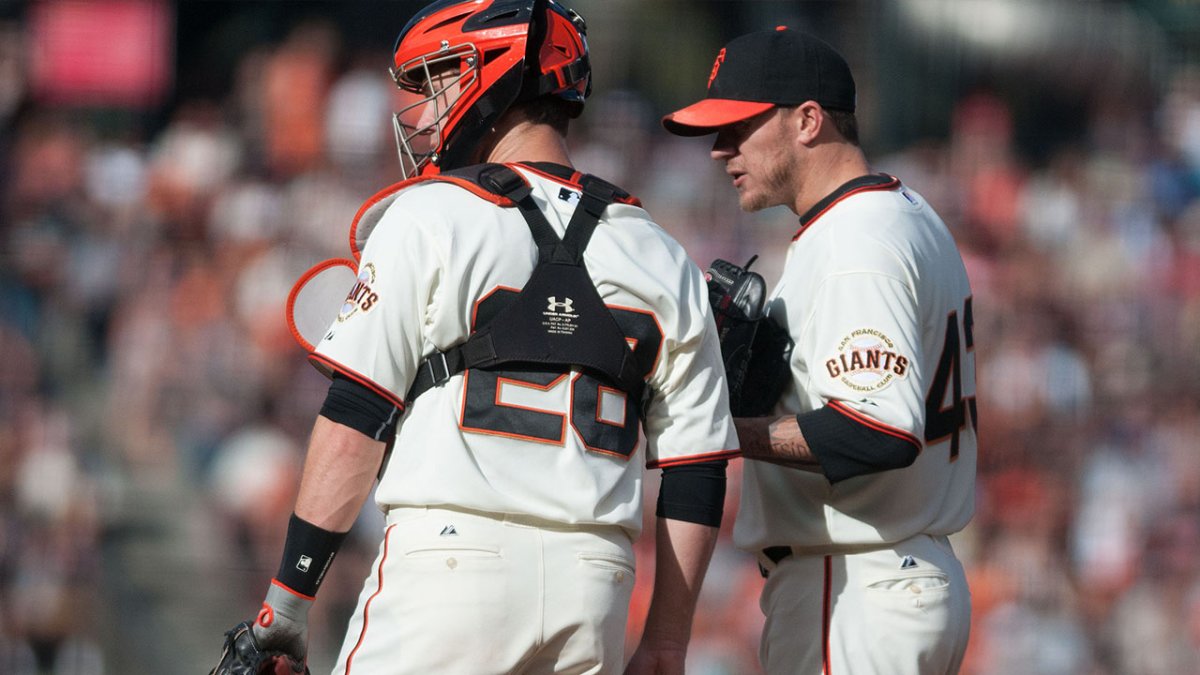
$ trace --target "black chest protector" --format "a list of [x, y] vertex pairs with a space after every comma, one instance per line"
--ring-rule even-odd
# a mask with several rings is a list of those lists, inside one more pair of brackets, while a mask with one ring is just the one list
[[584, 175], [580, 181], [583, 193], [561, 240], [534, 201], [530, 185], [512, 169], [502, 164], [483, 164], [449, 172], [447, 176], [468, 181], [487, 192], [511, 200], [526, 221], [538, 250], [538, 260], [529, 280], [515, 298], [473, 331], [466, 341], [446, 351], [435, 353], [423, 362], [406, 397], [407, 406], [432, 386], [439, 386], [453, 375], [468, 369], [521, 369], [522, 365], [536, 370], [578, 368], [626, 393], [641, 411], [645, 381], [623, 332], [603, 302], [583, 261], [583, 254], [605, 208], [618, 199], [629, 198], [626, 192], [596, 177]]

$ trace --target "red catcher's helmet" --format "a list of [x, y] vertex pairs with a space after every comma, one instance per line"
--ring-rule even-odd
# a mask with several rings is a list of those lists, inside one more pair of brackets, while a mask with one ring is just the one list
[[584, 19], [555, 0], [440, 0], [421, 10], [402, 30], [396, 44], [391, 75], [407, 98], [393, 118], [404, 177], [430, 175], [468, 164], [478, 144], [497, 121], [513, 104], [549, 95], [573, 103], [572, 117], [579, 115], [590, 90], [590, 69]]

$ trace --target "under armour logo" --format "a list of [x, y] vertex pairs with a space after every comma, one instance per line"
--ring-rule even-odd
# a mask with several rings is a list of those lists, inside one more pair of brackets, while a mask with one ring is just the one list
[[457, 536], [458, 534], [454, 525], [446, 525], [441, 531], [439, 536]]
[[307, 572], [309, 569], [312, 561], [311, 557], [305, 555], [301, 555], [296, 566], [296, 568], [302, 572]]
[[548, 296], [548, 311], [553, 312], [561, 310], [562, 313], [570, 314], [574, 313], [573, 306], [573, 300], [569, 297], [564, 299], [562, 302], [558, 302], [556, 296]]
[[918, 564], [914, 558], [910, 555], [906, 555], [902, 560], [900, 567], [901, 570], [908, 569], [912, 569], [918, 567]]

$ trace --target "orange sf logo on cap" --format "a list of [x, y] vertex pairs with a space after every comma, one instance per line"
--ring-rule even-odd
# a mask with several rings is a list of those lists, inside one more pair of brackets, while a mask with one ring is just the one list
[[718, 54], [713, 65], [711, 73], [707, 83], [706, 88], [711, 88], [712, 83], [716, 77], [721, 66], [725, 58], [726, 53], [726, 49], [722, 48]]

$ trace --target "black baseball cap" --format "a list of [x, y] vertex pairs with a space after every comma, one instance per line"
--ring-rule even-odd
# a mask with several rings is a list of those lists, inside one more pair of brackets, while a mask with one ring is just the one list
[[834, 48], [814, 36], [779, 25], [776, 29], [755, 32], [735, 38], [718, 53], [710, 75], [706, 97], [698, 102], [665, 116], [661, 122], [668, 132], [682, 136], [697, 136], [717, 132], [719, 128], [753, 117], [777, 105], [798, 105], [811, 100], [829, 109], [854, 112], [856, 99], [855, 85], [848, 63]]

